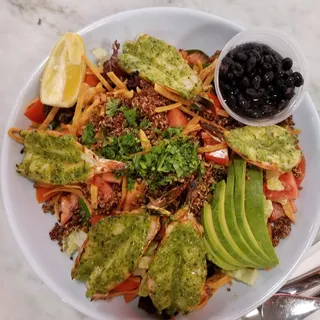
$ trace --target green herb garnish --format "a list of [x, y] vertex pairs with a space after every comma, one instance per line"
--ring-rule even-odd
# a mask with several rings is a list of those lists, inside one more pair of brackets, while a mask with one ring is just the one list
[[88, 208], [83, 199], [80, 198], [78, 202], [79, 204], [80, 210], [80, 214], [81, 214], [84, 221], [89, 221], [90, 219], [90, 212]]
[[128, 126], [135, 127], [137, 127], [137, 117], [138, 119], [137, 110], [138, 109], [134, 108], [130, 109], [125, 106], [123, 106], [118, 110], [122, 111], [126, 119]]
[[139, 125], [140, 129], [145, 130], [149, 128], [152, 124], [153, 123], [148, 120], [149, 119], [144, 118], [140, 123]]
[[89, 145], [94, 143], [98, 140], [94, 138], [95, 132], [94, 133], [94, 128], [93, 124], [89, 123], [84, 129], [83, 131], [82, 138], [82, 144], [87, 145]]
[[152, 147], [149, 153], [144, 155], [137, 155], [132, 158], [131, 161], [127, 161], [128, 167], [127, 171], [128, 176], [132, 175], [136, 177], [140, 177], [147, 181], [151, 189], [170, 184], [177, 181], [182, 178], [186, 177], [197, 171], [200, 165], [200, 160], [197, 155], [197, 145], [185, 137], [178, 136], [178, 137], [169, 140], [167, 139], [163, 140], [156, 146]]
[[114, 160], [123, 161], [128, 158], [129, 155], [142, 151], [140, 140], [132, 134], [128, 134], [123, 136], [117, 137], [111, 137], [105, 141], [104, 146], [101, 150], [100, 153], [104, 158]]
[[121, 102], [120, 99], [112, 98], [111, 98], [107, 101], [106, 106], [106, 115], [113, 117], [119, 110], [120, 102]]

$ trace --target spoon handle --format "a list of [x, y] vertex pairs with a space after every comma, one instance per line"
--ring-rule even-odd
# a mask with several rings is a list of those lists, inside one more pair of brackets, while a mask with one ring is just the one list
[[320, 294], [320, 267], [318, 267], [314, 269], [305, 274], [301, 275], [301, 276], [294, 279], [293, 279], [284, 285], [278, 292], [279, 293], [294, 294], [298, 295], [311, 296], [316, 296], [319, 292]]

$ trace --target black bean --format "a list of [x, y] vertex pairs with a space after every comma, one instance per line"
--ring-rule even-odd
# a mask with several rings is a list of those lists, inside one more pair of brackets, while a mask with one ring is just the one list
[[244, 76], [241, 81], [241, 84], [244, 88], [248, 88], [250, 85], [250, 79], [248, 77]]
[[261, 109], [264, 114], [268, 115], [272, 113], [273, 111], [273, 106], [271, 105], [266, 104], [262, 106]]
[[232, 107], [232, 109], [236, 107], [236, 97], [234, 95], [230, 95], [227, 100], [227, 104], [231, 109]]
[[226, 92], [231, 91], [231, 89], [230, 85], [229, 85], [224, 82], [220, 80], [219, 83], [219, 87], [220, 85], [221, 90]]
[[264, 96], [266, 94], [266, 90], [264, 88], [260, 88], [259, 90], [258, 88], [258, 93], [260, 98]]
[[284, 71], [281, 69], [277, 71], [275, 75], [276, 78], [278, 78], [282, 79], [284, 75]]
[[239, 78], [242, 77], [243, 73], [244, 75], [244, 70], [241, 65], [240, 63], [235, 63], [232, 69], [232, 71], [235, 76], [235, 77]]
[[276, 80], [276, 85], [279, 91], [281, 92], [285, 92], [287, 88], [285, 84], [285, 81], [282, 79], [280, 78]]
[[241, 52], [240, 52], [235, 55], [235, 59], [240, 62], [245, 62], [248, 58], [249, 57], [245, 54]]
[[284, 110], [288, 103], [288, 100], [287, 99], [283, 99], [279, 102], [278, 106], [278, 110], [280, 111]]
[[265, 73], [263, 77], [263, 80], [264, 84], [268, 84], [272, 82], [274, 77], [274, 73], [271, 71], [269, 71]]
[[267, 89], [267, 91], [269, 94], [274, 92], [274, 86], [272, 85], [268, 85], [266, 89]]
[[290, 70], [292, 68], [293, 64], [293, 63], [292, 59], [287, 57], [288, 58], [286, 58], [281, 61], [282, 63], [282, 67], [284, 71]]
[[243, 94], [239, 93], [237, 96], [237, 100], [239, 107], [243, 109], [247, 109], [248, 107], [248, 101], [244, 96]]
[[294, 90], [295, 91], [294, 87], [287, 87], [286, 92], [285, 90], [284, 94], [287, 99], [291, 99], [294, 95], [295, 94]]
[[233, 73], [231, 72], [229, 72], [226, 77], [228, 80], [233, 80], [235, 77]]
[[259, 93], [253, 88], [247, 88], [245, 91], [246, 94], [254, 99], [257, 99], [259, 97]]
[[252, 72], [252, 71], [256, 66], [256, 57], [252, 56], [247, 60], [246, 67], [246, 72], [248, 73]]
[[282, 64], [278, 62], [273, 65], [273, 70], [276, 72], [280, 72], [278, 71], [282, 70]]
[[265, 55], [262, 60], [262, 63], [274, 64], [275, 62], [275, 60], [273, 56], [269, 54], [270, 55]]
[[272, 70], [272, 66], [273, 67], [271, 63], [266, 63], [266, 62], [262, 64], [262, 68], [266, 71]]
[[252, 87], [257, 90], [258, 89], [260, 88], [261, 84], [261, 77], [258, 75], [254, 77], [252, 81]]
[[303, 77], [300, 72], [294, 72], [292, 75], [292, 76], [294, 80], [294, 85], [297, 87], [299, 87], [303, 85], [304, 84], [304, 80]]
[[254, 56], [256, 58], [256, 62], [260, 62], [262, 58], [261, 59], [261, 54], [255, 49], [253, 49], [252, 51], [251, 49], [250, 56]]
[[247, 76], [251, 79], [252, 79], [258, 74], [258, 70], [256, 69], [252, 70], [251, 72], [247, 73]]
[[227, 75], [229, 71], [229, 69], [233, 67], [234, 63], [234, 61], [228, 57], [224, 57], [221, 64], [220, 69], [220, 73], [223, 75]]
[[293, 77], [291, 76], [290, 76], [285, 80], [285, 84], [289, 87], [294, 87], [295, 85], [295, 81]]

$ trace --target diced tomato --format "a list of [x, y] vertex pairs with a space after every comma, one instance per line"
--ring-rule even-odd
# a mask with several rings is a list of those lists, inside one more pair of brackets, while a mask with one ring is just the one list
[[216, 95], [214, 93], [210, 92], [207, 94], [209, 98], [213, 101], [215, 107], [221, 109], [222, 109], [222, 106], [220, 101]]
[[45, 187], [36, 187], [36, 198], [38, 202], [38, 203], [42, 203], [47, 200], [47, 199], [51, 197], [51, 195], [45, 197], [45, 194], [52, 190], [54, 188], [47, 187], [49, 188]]
[[143, 199], [145, 195], [146, 191], [146, 186], [143, 182], [139, 184], [137, 181], [133, 189], [128, 191], [124, 200], [123, 206], [123, 210], [126, 211], [128, 211], [139, 208], [141, 204], [141, 199]]
[[102, 178], [105, 182], [121, 184], [122, 180], [122, 177], [118, 178], [116, 177], [114, 173], [110, 172], [105, 172], [107, 173], [103, 173], [101, 177], [102, 177]]
[[285, 215], [284, 210], [282, 204], [276, 202], [272, 202], [273, 208], [273, 210], [269, 218], [269, 221], [272, 222], [273, 222], [282, 217]]
[[132, 278], [134, 279], [128, 278], [123, 282], [116, 286], [113, 290], [113, 291], [122, 292], [130, 291], [136, 289], [140, 286], [140, 279], [138, 278]]
[[293, 200], [297, 199], [299, 195], [298, 188], [296, 181], [292, 172], [288, 172], [281, 175], [280, 175], [279, 179], [284, 187], [284, 190], [280, 191], [273, 191], [268, 189], [265, 183], [264, 187], [264, 191], [265, 195], [269, 200], [274, 201], [289, 200]]
[[300, 175], [297, 179], [296, 177], [296, 182], [299, 188], [302, 183], [305, 177], [306, 165], [306, 161], [304, 156], [302, 156], [301, 160], [297, 167], [298, 171], [299, 171]]
[[30, 120], [36, 123], [41, 124], [45, 119], [44, 106], [42, 102], [41, 102], [39, 98], [38, 98], [34, 100], [25, 108], [24, 115]]
[[176, 109], [169, 110], [167, 114], [169, 125], [169, 127], [183, 127], [187, 126], [188, 122], [188, 120], [186, 116], [180, 109], [176, 108]]
[[92, 216], [90, 219], [90, 221], [92, 225], [96, 225], [103, 217], [103, 215], [94, 215], [96, 216]]
[[[205, 159], [208, 161], [213, 162], [219, 165], [226, 165], [229, 163], [229, 159], [228, 148], [223, 149], [212, 152], [205, 153]], [[208, 146], [220, 143], [220, 141], [216, 140], [206, 132], [202, 131], [204, 132], [201, 132], [201, 136], [203, 140], [205, 146]]]
[[85, 77], [84, 82], [90, 86], [90, 87], [94, 87], [101, 81], [93, 74], [86, 74]]
[[128, 303], [135, 299], [138, 295], [137, 293], [126, 293], [128, 294], [124, 294], [123, 296], [126, 303]]
[[103, 180], [99, 175], [95, 176], [92, 183], [98, 187], [98, 191], [101, 198], [105, 200], [103, 201], [107, 201], [114, 197], [114, 192], [111, 185]]

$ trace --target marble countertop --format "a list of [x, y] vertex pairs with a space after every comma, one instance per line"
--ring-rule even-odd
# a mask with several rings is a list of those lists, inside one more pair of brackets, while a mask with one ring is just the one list
[[[76, 31], [97, 20], [117, 12], [134, 8], [153, 6], [164, 6], [187, 7], [209, 12], [231, 20], [246, 27], [261, 26], [273, 27], [286, 32], [296, 39], [305, 52], [310, 72], [310, 80], [308, 84], [308, 90], [315, 104], [320, 106], [320, 21], [319, 17], [320, 7], [320, 1], [316, 0], [254, 0], [126, 0], [107, 1], [99, 0], [81, 1], [73, 0], [0, 0], [0, 70], [5, 77], [1, 80], [0, 93], [2, 99], [0, 123], [0, 127], [4, 128], [14, 100], [22, 87], [35, 69], [48, 53], [60, 35], [67, 31]], [[88, 319], [66, 304], [43, 284], [24, 258], [17, 245], [11, 232], [1, 202], [0, 207], [0, 281], [1, 285], [0, 296], [0, 313], [2, 319], [11, 320], [33, 320], [66, 319], [70, 320], [83, 319]], [[4, 132], [1, 128], [0, 145]]]

